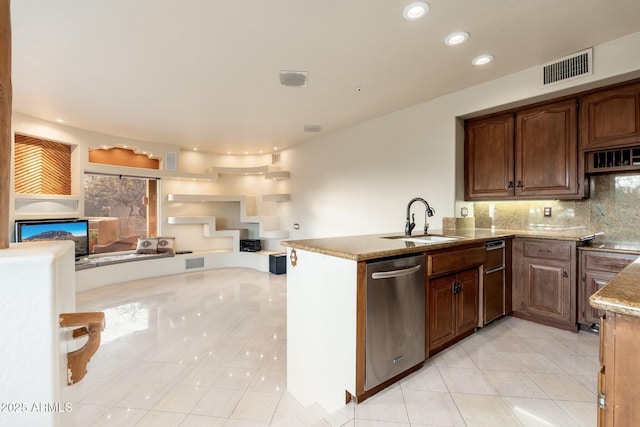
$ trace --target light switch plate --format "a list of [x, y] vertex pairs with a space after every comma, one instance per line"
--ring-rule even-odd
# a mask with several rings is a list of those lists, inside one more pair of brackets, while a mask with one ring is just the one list
[[551, 217], [552, 215], [552, 208], [550, 207], [544, 207], [544, 217]]

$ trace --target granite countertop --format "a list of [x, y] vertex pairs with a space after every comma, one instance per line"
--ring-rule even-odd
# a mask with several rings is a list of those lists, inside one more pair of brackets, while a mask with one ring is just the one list
[[619, 253], [624, 253], [640, 255], [640, 242], [626, 241], [600, 241], [600, 239], [596, 239], [594, 242], [588, 245], [580, 247], [581, 250], [592, 251], [614, 252]]
[[[471, 228], [457, 229], [434, 230], [431, 234], [459, 238], [452, 241], [433, 243], [423, 243], [407, 242], [395, 237], [405, 237], [402, 232], [381, 234], [349, 236], [283, 241], [282, 246], [358, 261], [362, 261], [405, 254], [422, 252], [474, 243], [481, 244], [491, 240], [510, 237], [525, 237], [560, 240], [579, 241], [594, 236], [581, 228], [577, 229], [545, 230], [510, 230]], [[420, 236], [416, 234], [412, 237]]]
[[591, 306], [602, 310], [639, 317], [640, 317], [640, 258], [639, 258], [614, 277], [610, 282], [590, 297], [589, 300]]
[[[283, 241], [282, 246], [358, 261], [363, 261], [405, 254], [417, 253], [469, 244], [482, 244], [488, 241], [502, 238], [519, 237], [574, 241], [590, 241], [587, 245], [581, 246], [580, 250], [628, 253], [640, 255], [640, 242], [617, 242], [605, 241], [606, 237], [598, 233], [588, 233], [584, 229], [538, 230], [518, 230], [467, 228], [465, 229], [455, 229], [435, 230], [429, 234], [457, 237], [457, 240], [435, 243], [418, 243], [404, 241], [398, 238], [405, 237], [402, 232], [381, 234], [336, 237]], [[597, 309], [640, 317], [640, 257], [613, 278], [609, 283], [589, 298], [591, 305]]]

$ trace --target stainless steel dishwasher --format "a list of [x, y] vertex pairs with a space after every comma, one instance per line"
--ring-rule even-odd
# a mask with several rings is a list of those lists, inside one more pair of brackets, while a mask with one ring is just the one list
[[403, 372], [425, 361], [425, 255], [421, 254], [388, 259], [367, 263], [366, 320], [366, 345], [365, 390], [369, 390]]

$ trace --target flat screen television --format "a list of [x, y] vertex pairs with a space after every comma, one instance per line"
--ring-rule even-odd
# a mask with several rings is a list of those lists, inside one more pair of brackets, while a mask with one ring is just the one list
[[16, 242], [48, 241], [65, 240], [71, 240], [75, 242], [75, 256], [76, 260], [89, 255], [89, 221], [81, 219], [53, 219], [49, 220], [20, 220], [15, 222], [15, 238]]

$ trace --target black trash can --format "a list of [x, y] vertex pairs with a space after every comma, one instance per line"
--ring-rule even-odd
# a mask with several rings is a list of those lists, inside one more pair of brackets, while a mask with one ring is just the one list
[[286, 253], [282, 253], [280, 254], [273, 254], [269, 256], [269, 269], [270, 273], [281, 275], [279, 274], [286, 274]]

